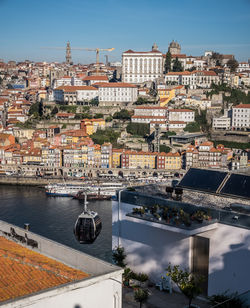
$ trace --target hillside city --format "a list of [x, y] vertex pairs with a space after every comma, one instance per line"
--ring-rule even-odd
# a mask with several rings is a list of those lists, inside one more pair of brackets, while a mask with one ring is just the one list
[[[250, 122], [250, 62], [238, 62], [232, 54], [222, 54], [212, 51], [205, 51], [204, 55], [196, 56], [186, 55], [177, 41], [172, 41], [166, 54], [159, 51], [155, 42], [150, 51], [139, 52], [130, 49], [123, 52], [121, 62], [109, 62], [106, 55], [106, 64], [97, 62], [86, 65], [73, 63], [70, 42], [66, 47], [66, 58], [64, 63], [33, 62], [28, 60], [20, 62], [0, 60], [0, 172], [7, 175], [18, 174], [33, 176], [91, 176], [90, 169], [107, 170], [112, 175], [112, 168], [120, 168], [120, 177], [124, 176], [122, 169], [137, 169], [140, 176], [151, 175], [158, 176], [157, 171], [178, 172], [194, 167], [246, 171], [250, 164], [250, 142], [249, 138]], [[133, 172], [127, 174], [133, 177]]]

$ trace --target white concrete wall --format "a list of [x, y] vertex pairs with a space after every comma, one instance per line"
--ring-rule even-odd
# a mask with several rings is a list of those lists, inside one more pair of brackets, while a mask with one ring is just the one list
[[180, 264], [185, 268], [189, 268], [190, 258], [190, 237], [188, 236], [172, 232], [149, 226], [133, 222], [129, 218], [125, 216], [128, 212], [132, 212], [133, 205], [121, 203], [120, 210], [120, 216], [118, 220], [118, 201], [112, 201], [112, 247], [114, 248], [119, 245], [125, 248], [125, 252], [128, 256], [126, 259], [128, 266], [137, 272], [143, 272], [149, 274], [151, 279], [155, 281], [159, 280], [162, 274], [166, 272], [166, 268], [170, 262], [174, 265]]
[[[150, 275], [150, 278], [155, 281], [164, 273], [169, 262], [179, 265], [183, 268], [187, 268], [191, 265], [192, 249], [191, 237], [153, 227], [135, 222], [136, 220], [125, 216], [127, 213], [132, 212], [133, 205], [124, 203], [120, 203], [120, 215], [118, 218], [118, 201], [112, 201], [113, 226], [112, 233], [112, 247], [114, 248], [119, 245], [125, 248], [125, 251], [128, 256], [126, 260], [129, 266], [137, 272], [144, 272]], [[208, 295], [222, 293], [229, 290], [229, 293], [236, 292], [241, 293], [250, 289], [250, 230], [243, 228], [222, 224], [218, 224], [216, 229], [198, 234], [200, 236], [210, 238], [209, 255]]]
[[218, 294], [229, 290], [229, 292], [236, 292], [241, 293], [250, 289], [250, 230], [231, 226], [230, 225], [218, 224], [218, 229], [201, 234], [202, 236], [210, 238], [209, 267], [208, 295]]
[[97, 278], [91, 281], [86, 280], [78, 283], [65, 285], [62, 287], [55, 288], [49, 291], [39, 293], [30, 297], [27, 297], [11, 303], [5, 304], [4, 308], [20, 308], [24, 307], [35, 308], [80, 308], [122, 308], [122, 294], [121, 290], [122, 282], [121, 274], [117, 276], [107, 277], [107, 279]]

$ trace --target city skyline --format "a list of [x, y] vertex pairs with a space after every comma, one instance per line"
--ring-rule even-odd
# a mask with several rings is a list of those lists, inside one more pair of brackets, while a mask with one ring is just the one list
[[[65, 61], [65, 50], [42, 49], [42, 47], [66, 47], [66, 42], [70, 41], [72, 47], [94, 48], [98, 47], [105, 48], [116, 48], [110, 53], [103, 52], [100, 57], [100, 61], [104, 62], [104, 55], [108, 53], [110, 61], [121, 61], [122, 52], [128, 49], [143, 51], [150, 50], [155, 41], [161, 51], [166, 53], [169, 43], [174, 40], [181, 44], [183, 53], [196, 56], [201, 55], [207, 50], [228, 54], [234, 54], [238, 61], [247, 61], [250, 53], [250, 42], [248, 36], [248, 30], [250, 26], [250, 1], [242, 0], [237, 3], [233, 1], [210, 1], [208, 8], [206, 3], [196, 0], [186, 1], [176, 4], [169, 1], [129, 1], [124, 2], [111, 0], [103, 2], [98, 0], [91, 3], [78, 0], [71, 2], [65, 0], [60, 2], [46, 0], [37, 2], [35, 6], [33, 1], [20, 2], [16, 0], [10, 2], [2, 0], [0, 4], [0, 8], [3, 13], [0, 23], [1, 27], [4, 31], [0, 39], [0, 58], [6, 61], [12, 60], [21, 61], [27, 59], [35, 61], [60, 62]], [[72, 58], [75, 63], [88, 63], [95, 62], [95, 52], [72, 51]]]

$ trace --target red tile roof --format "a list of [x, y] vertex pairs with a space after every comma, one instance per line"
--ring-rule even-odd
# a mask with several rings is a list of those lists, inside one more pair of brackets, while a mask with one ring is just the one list
[[89, 276], [89, 275], [79, 270], [74, 269], [50, 258], [26, 248], [3, 237], [0, 237], [0, 303], [47, 289], [60, 285], [78, 280], [81, 280]]
[[240, 104], [238, 105], [232, 108], [250, 108], [250, 104]]

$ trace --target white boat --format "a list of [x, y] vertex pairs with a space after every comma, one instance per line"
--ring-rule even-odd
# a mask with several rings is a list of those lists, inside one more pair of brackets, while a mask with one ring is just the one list
[[61, 183], [50, 184], [46, 186], [45, 185], [46, 193], [47, 195], [52, 196], [69, 197], [73, 197], [77, 195], [80, 191], [87, 191], [92, 194], [97, 194], [107, 196], [114, 196], [117, 190], [125, 188], [125, 185], [122, 183], [115, 183], [111, 182], [109, 183], [104, 183], [97, 185], [88, 185], [90, 184], [80, 185]]

